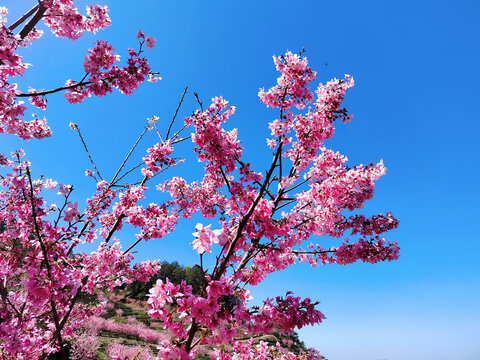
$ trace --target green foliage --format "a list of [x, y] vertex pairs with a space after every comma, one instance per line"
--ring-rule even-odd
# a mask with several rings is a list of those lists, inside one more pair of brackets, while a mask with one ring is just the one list
[[204, 282], [204, 275], [200, 267], [196, 265], [192, 267], [189, 266], [185, 267], [175, 262], [170, 263], [166, 262], [163, 262], [161, 267], [157, 274], [153, 275], [149, 281], [145, 282], [136, 281], [126, 286], [126, 289], [129, 297], [139, 300], [146, 300], [150, 289], [151, 289], [158, 279], [164, 281], [168, 278], [173, 284], [178, 285], [183, 281], [192, 286], [192, 290], [195, 294], [199, 292]]
[[143, 323], [148, 326], [152, 325], [151, 324], [151, 322], [152, 318], [144, 311], [142, 311], [137, 313], [136, 318], [137, 321]]
[[211, 360], [211, 357], [209, 355], [201, 353], [197, 354], [196, 353], [195, 360]]
[[115, 316], [111, 318], [117, 323], [121, 324], [125, 324], [127, 321], [127, 319], [125, 317], [121, 316]]

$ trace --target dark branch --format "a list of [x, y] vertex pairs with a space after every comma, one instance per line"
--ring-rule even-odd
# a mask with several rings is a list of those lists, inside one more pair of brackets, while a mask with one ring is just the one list
[[31, 16], [38, 10], [39, 6], [39, 4], [36, 5], [11, 25], [10, 25], [8, 29], [11, 31], [12, 31], [26, 20]]
[[21, 40], [23, 40], [30, 32], [40, 20], [44, 15], [47, 9], [43, 3], [44, 2], [40, 2], [37, 9], [35, 14], [27, 23], [22, 29], [19, 33]]
[[187, 93], [188, 87], [189, 86], [185, 87], [185, 88], [180, 101], [179, 102], [174, 115], [170, 123], [166, 136], [166, 140], [168, 140], [171, 129], [174, 123], [179, 110], [182, 104], [186, 93]]

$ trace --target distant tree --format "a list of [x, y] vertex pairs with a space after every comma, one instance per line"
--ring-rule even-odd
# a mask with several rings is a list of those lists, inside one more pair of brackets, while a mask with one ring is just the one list
[[164, 260], [161, 265], [159, 271], [150, 278], [148, 282], [134, 281], [133, 283], [125, 285], [125, 288], [128, 292], [129, 297], [140, 300], [146, 300], [150, 290], [159, 279], [163, 282], [168, 280], [175, 285], [180, 285], [182, 281], [191, 286], [193, 293], [198, 294], [205, 281], [205, 277], [200, 267], [198, 266], [188, 266], [184, 267], [175, 261], [170, 263]]

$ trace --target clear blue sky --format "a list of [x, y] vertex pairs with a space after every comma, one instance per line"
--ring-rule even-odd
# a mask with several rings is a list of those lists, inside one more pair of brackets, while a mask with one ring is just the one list
[[[346, 104], [354, 117], [351, 124], [337, 126], [337, 135], [326, 145], [348, 156], [351, 164], [366, 163], [383, 159], [389, 171], [378, 183], [375, 196], [364, 209], [367, 215], [390, 210], [401, 220], [400, 228], [388, 234], [389, 239], [399, 241], [402, 257], [396, 262], [373, 265], [328, 266], [315, 269], [300, 266], [275, 274], [254, 292], [255, 299], [284, 294], [287, 290], [322, 301], [320, 307], [328, 318], [323, 324], [299, 331], [306, 344], [317, 347], [329, 360], [424, 360], [435, 359], [480, 360], [480, 281], [478, 215], [479, 110], [480, 52], [478, 44], [480, 8], [479, 1], [272, 1], [149, 1], [136, 1], [103, 1], [111, 10], [112, 26], [96, 36], [111, 42], [122, 56], [127, 47], [135, 45], [135, 31], [140, 28], [157, 39], [157, 46], [148, 53], [153, 68], [161, 72], [164, 80], [154, 85], [146, 84], [131, 97], [114, 94], [104, 98], [87, 99], [82, 105], [69, 106], [62, 95], [50, 96], [46, 114], [55, 134], [52, 139], [21, 144], [12, 137], [2, 136], [0, 151], [6, 152], [19, 146], [25, 147], [36, 172], [77, 186], [77, 201], [87, 195], [93, 186], [81, 174], [90, 166], [74, 133], [67, 127], [70, 120], [79, 124], [103, 173], [112, 174], [141, 129], [147, 117], [156, 114], [165, 125], [169, 122], [183, 89], [187, 85], [207, 103], [212, 96], [222, 95], [239, 108], [229, 127], [237, 127], [245, 149], [245, 159], [251, 159], [260, 171], [264, 169], [269, 153], [265, 148], [266, 123], [276, 115], [258, 102], [258, 87], [271, 87], [277, 77], [270, 56], [307, 47], [306, 55], [322, 82], [347, 73], [354, 75], [356, 85], [347, 95]], [[25, 91], [28, 86], [46, 89], [60, 85], [68, 78], [81, 79], [83, 55], [96, 37], [88, 35], [76, 42], [55, 39], [48, 32], [45, 37], [23, 52], [26, 61], [34, 64], [21, 82]], [[190, 247], [192, 224], [187, 223], [173, 236], [139, 247], [138, 259], [154, 258], [176, 260], [187, 265], [198, 261]], [[11, 22], [36, 2], [7, 0], [0, 3], [9, 8]], [[175, 169], [180, 175], [193, 179], [200, 174], [197, 164]], [[190, 96], [182, 109], [182, 116], [188, 115], [196, 106]], [[123, 234], [125, 245], [130, 243], [129, 234]]]

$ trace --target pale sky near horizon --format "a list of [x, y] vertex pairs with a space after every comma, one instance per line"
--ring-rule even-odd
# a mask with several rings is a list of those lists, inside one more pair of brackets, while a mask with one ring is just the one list
[[[0, 152], [7, 153], [20, 146], [25, 149], [35, 172], [77, 187], [76, 201], [82, 201], [94, 185], [83, 176], [84, 169], [91, 167], [75, 134], [67, 125], [72, 121], [79, 125], [99, 166], [106, 173], [113, 173], [151, 115], [159, 115], [162, 126], [167, 126], [185, 86], [191, 90], [179, 114], [187, 117], [196, 107], [192, 94], [195, 90], [206, 105], [213, 96], [223, 96], [238, 108], [227, 128], [236, 127], [245, 150], [244, 158], [253, 162], [258, 171], [265, 170], [270, 154], [265, 144], [268, 122], [278, 115], [258, 102], [257, 89], [274, 85], [277, 77], [271, 57], [289, 50], [296, 52], [305, 47], [310, 66], [317, 71], [317, 83], [351, 74], [357, 85], [347, 93], [345, 104], [354, 117], [350, 124], [337, 124], [337, 134], [325, 145], [347, 156], [350, 164], [384, 161], [388, 174], [379, 180], [374, 198], [367, 203], [362, 212], [369, 215], [390, 210], [400, 221], [400, 228], [387, 234], [388, 239], [398, 241], [402, 258], [392, 263], [323, 266], [313, 269], [303, 264], [273, 275], [252, 291], [255, 301], [293, 291], [297, 295], [321, 301], [319, 308], [328, 318], [321, 325], [300, 329], [301, 338], [331, 360], [480, 360], [480, 306], [480, 237], [478, 233], [479, 176], [478, 159], [480, 54], [478, 45], [480, 6], [479, 1], [286, 1], [282, 0], [244, 1], [105, 1], [99, 2], [109, 6], [112, 26], [94, 36], [90, 34], [75, 42], [54, 38], [50, 33], [23, 52], [25, 61], [34, 65], [19, 82], [22, 88], [55, 88], [69, 78], [81, 79], [83, 55], [96, 39], [109, 40], [124, 59], [127, 47], [136, 47], [135, 33], [139, 28], [157, 39], [156, 47], [146, 53], [154, 70], [160, 71], [163, 80], [156, 84], [145, 84], [129, 98], [115, 92], [103, 98], [92, 98], [79, 105], [70, 106], [60, 93], [49, 97], [49, 106], [45, 113], [54, 132], [52, 139], [22, 143], [11, 136], [1, 135]], [[178, 232], [138, 247], [137, 259], [176, 260], [185, 265], [194, 264], [198, 259], [190, 244], [196, 219], [180, 224]], [[28, 10], [36, 1], [1, 0], [0, 5], [9, 8], [9, 23]], [[200, 177], [200, 168], [190, 156], [185, 164], [173, 172], [192, 179]], [[143, 150], [156, 139], [152, 135], [145, 140]], [[130, 244], [129, 234], [125, 234], [125, 244]], [[81, 7], [93, 1], [80, 1]]]

